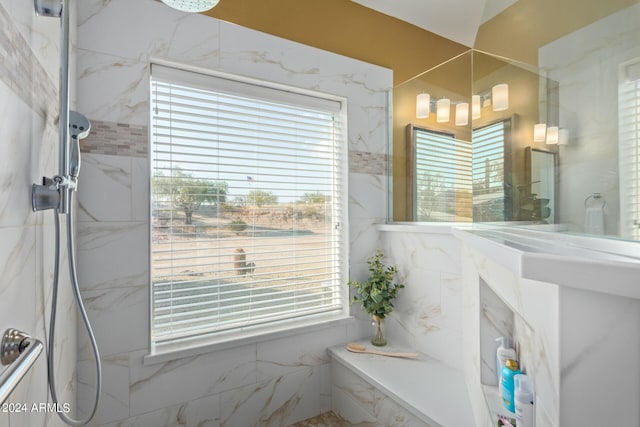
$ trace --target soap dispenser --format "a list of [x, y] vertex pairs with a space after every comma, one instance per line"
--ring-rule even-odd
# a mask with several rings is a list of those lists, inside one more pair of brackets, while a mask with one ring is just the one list
[[501, 343], [497, 350], [496, 355], [496, 371], [498, 386], [501, 390], [502, 370], [505, 365], [507, 360], [510, 359], [517, 360], [516, 353], [512, 346], [512, 339], [509, 337], [500, 337], [495, 340]]

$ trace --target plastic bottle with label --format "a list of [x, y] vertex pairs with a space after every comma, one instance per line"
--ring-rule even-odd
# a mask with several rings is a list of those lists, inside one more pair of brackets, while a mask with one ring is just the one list
[[524, 374], [514, 375], [514, 392], [515, 406], [516, 422], [518, 427], [535, 427], [535, 407], [533, 386], [532, 385], [529, 377]]
[[502, 397], [504, 406], [511, 412], [515, 413], [514, 383], [513, 377], [516, 375], [521, 374], [521, 372], [518, 367], [518, 362], [512, 359], [508, 359], [502, 371]]

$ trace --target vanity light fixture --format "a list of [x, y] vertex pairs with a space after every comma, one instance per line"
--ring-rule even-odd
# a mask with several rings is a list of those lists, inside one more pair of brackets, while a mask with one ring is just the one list
[[547, 128], [546, 123], [541, 123], [534, 125], [533, 141], [536, 142], [543, 142], [545, 141]]
[[557, 145], [559, 140], [559, 128], [556, 126], [552, 126], [547, 128], [546, 137], [546, 144], [551, 145]]
[[436, 106], [437, 111], [436, 115], [438, 123], [448, 122], [450, 117], [450, 100], [447, 98], [442, 98], [437, 101]]
[[569, 129], [561, 128], [559, 129], [558, 138], [558, 145], [568, 145], [570, 133], [569, 135]]
[[492, 87], [492, 101], [493, 111], [497, 112], [507, 110], [509, 107], [509, 89], [508, 84], [499, 84]]
[[475, 120], [481, 117], [481, 99], [480, 95], [472, 95], [472, 119]]
[[463, 102], [456, 105], [455, 125], [459, 126], [463, 126], [468, 124], [469, 118], [469, 103]]
[[499, 84], [492, 87], [491, 91], [487, 91], [483, 93], [472, 95], [472, 119], [475, 120], [481, 118], [481, 109], [491, 105], [494, 112], [503, 111], [509, 109], [509, 88], [508, 84], [504, 83], [503, 84]]
[[219, 2], [219, 0], [160, 0], [165, 4], [175, 9], [185, 12], [203, 12], [211, 9], [216, 6]]
[[416, 118], [420, 119], [424, 119], [428, 118], [430, 113], [431, 105], [430, 95], [426, 93], [422, 93], [417, 95], [416, 104]]

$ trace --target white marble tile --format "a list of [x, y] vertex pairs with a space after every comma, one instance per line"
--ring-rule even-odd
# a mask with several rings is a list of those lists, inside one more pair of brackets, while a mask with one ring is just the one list
[[[377, 248], [383, 248], [375, 225], [384, 221], [381, 217], [378, 219], [359, 219], [355, 221], [350, 220], [349, 227], [349, 261], [350, 265], [366, 263], [367, 259], [374, 254]], [[356, 277], [355, 280], [361, 280]]]
[[107, 223], [78, 223], [78, 274], [82, 291], [110, 288], [131, 287], [147, 285], [149, 280], [148, 225], [142, 222], [127, 223], [123, 222]]
[[386, 177], [382, 175], [373, 175], [357, 173], [349, 173], [349, 216], [350, 222], [355, 222], [360, 219], [367, 218], [378, 218], [382, 219], [386, 218], [387, 206], [387, 197], [381, 197], [386, 191]]
[[375, 413], [378, 423], [386, 426], [403, 427], [435, 427], [435, 425], [427, 423], [419, 419], [383, 393], [377, 390], [375, 392]]
[[149, 63], [145, 61], [139, 61], [92, 51], [82, 49], [78, 50], [78, 79], [77, 83], [78, 93], [78, 109], [91, 120], [108, 121], [139, 125], [147, 125], [149, 114]]
[[217, 67], [218, 49], [218, 20], [199, 14], [190, 14], [177, 11], [163, 4], [154, 2], [131, 2], [127, 0], [113, 0], [106, 2], [99, 0], [83, 0], [79, 6], [78, 41], [80, 49], [147, 62], [151, 58], [160, 58], [213, 69]]
[[78, 221], [132, 221], [132, 163], [130, 157], [82, 153], [81, 180], [78, 187]]
[[364, 97], [354, 97], [350, 98], [348, 106], [349, 122], [358, 125], [349, 131], [349, 149], [351, 150], [368, 152], [380, 154], [384, 154], [388, 153], [388, 124], [386, 108], [387, 100], [386, 102], [387, 93], [382, 90]]
[[[110, 356], [148, 348], [149, 336], [149, 292], [148, 285], [140, 286], [82, 291], [82, 297], [102, 356]], [[83, 327], [79, 324], [78, 339], [78, 356], [80, 360], [92, 360], [92, 352], [90, 343]], [[117, 335], [113, 331], [118, 331]]]
[[[58, 75], [60, 56], [60, 38], [59, 34], [60, 30], [60, 20], [35, 16], [33, 2], [26, 2], [18, 0], [9, 0], [7, 9], [23, 37], [29, 44], [33, 52], [35, 59], [40, 62], [51, 78], [51, 83], [57, 87], [59, 80]], [[75, 0], [71, 5], [71, 11], [75, 9]]]
[[332, 385], [331, 376], [331, 363], [327, 363], [322, 365], [317, 368], [319, 372], [320, 392], [320, 414], [325, 413], [331, 410], [331, 389]]
[[131, 415], [137, 415], [159, 409], [163, 407], [218, 393], [250, 384], [255, 384], [257, 379], [256, 360], [256, 345], [250, 345], [176, 360], [169, 362], [150, 365], [142, 365], [142, 357], [148, 353], [144, 350], [130, 353], [130, 407]]
[[192, 400], [183, 404], [168, 406], [162, 409], [143, 414], [121, 421], [112, 423], [104, 424], [103, 427], [171, 427], [175, 426], [212, 427], [220, 427], [220, 395], [217, 394], [199, 399]]
[[0, 115], [3, 119], [0, 129], [0, 179], [4, 184], [0, 189], [0, 223], [4, 226], [18, 226], [35, 222], [35, 217], [30, 210], [31, 202], [30, 186], [32, 177], [30, 168], [32, 164], [31, 157], [33, 153], [32, 142], [31, 112], [29, 108], [10, 88], [0, 81]]
[[220, 33], [221, 67], [228, 71], [246, 75], [250, 73], [266, 80], [296, 85], [348, 97], [357, 96], [365, 97], [376, 92], [389, 90], [391, 86], [391, 74], [390, 70], [318, 49], [285, 40], [277, 37], [220, 21]]
[[270, 379], [301, 370], [318, 367], [326, 364], [330, 361], [325, 349], [346, 342], [346, 329], [344, 325], [312, 332], [302, 335], [296, 335], [275, 340], [261, 342], [257, 344], [257, 357], [258, 381]]
[[286, 426], [319, 414], [320, 410], [320, 370], [316, 368], [307, 368], [267, 381], [244, 387], [221, 394], [221, 426], [256, 426], [273, 427]]
[[13, 328], [18, 329], [30, 334], [35, 334], [37, 326], [36, 316], [37, 312], [36, 302], [36, 248], [35, 229], [31, 227], [21, 227], [19, 228], [0, 228], [0, 284], [0, 321], [3, 327], [0, 333], [4, 333], [4, 328]]
[[[127, 353], [110, 356], [102, 356], [102, 385], [98, 410], [92, 423], [96, 425], [122, 420], [129, 418], [129, 357]], [[93, 406], [95, 395], [95, 384], [96, 380], [95, 363], [92, 359], [78, 362], [77, 369], [78, 392], [77, 397], [78, 417], [86, 417]]]
[[[341, 396], [345, 396], [364, 412], [371, 417], [375, 416], [375, 388], [341, 364], [342, 363], [332, 362], [331, 367], [332, 391], [332, 410], [338, 410], [338, 415], [343, 415], [339, 412], [347, 412], [346, 409], [349, 405], [343, 402]], [[351, 422], [357, 421], [352, 418], [345, 418]]]
[[459, 274], [461, 265], [460, 258], [460, 244], [452, 235], [445, 235], [418, 233], [392, 233], [384, 232], [381, 237], [384, 243], [385, 251], [394, 258], [399, 270], [408, 271], [418, 264], [421, 268], [431, 270], [454, 274]]
[[361, 426], [378, 426], [377, 421], [375, 416], [366, 410], [350, 397], [351, 396], [342, 390], [334, 386], [332, 388], [332, 411], [338, 415], [343, 419], [352, 425]]

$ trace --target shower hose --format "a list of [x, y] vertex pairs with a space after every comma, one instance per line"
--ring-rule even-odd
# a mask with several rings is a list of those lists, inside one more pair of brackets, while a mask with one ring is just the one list
[[47, 360], [48, 380], [52, 400], [61, 419], [70, 426], [84, 426], [92, 419], [96, 412], [99, 401], [102, 378], [102, 371], [99, 352], [94, 334], [81, 298], [76, 271], [73, 231], [73, 203], [72, 196], [74, 191], [70, 191], [69, 211], [66, 213], [68, 261], [71, 282], [73, 293], [90, 341], [96, 366], [96, 389], [93, 407], [88, 417], [78, 420], [72, 418], [59, 407], [59, 401], [56, 391], [54, 369], [54, 343], [57, 308], [57, 299], [59, 280], [60, 248], [61, 244], [59, 212], [55, 210], [54, 218], [55, 234], [55, 256], [53, 286], [48, 344], [48, 356]]

